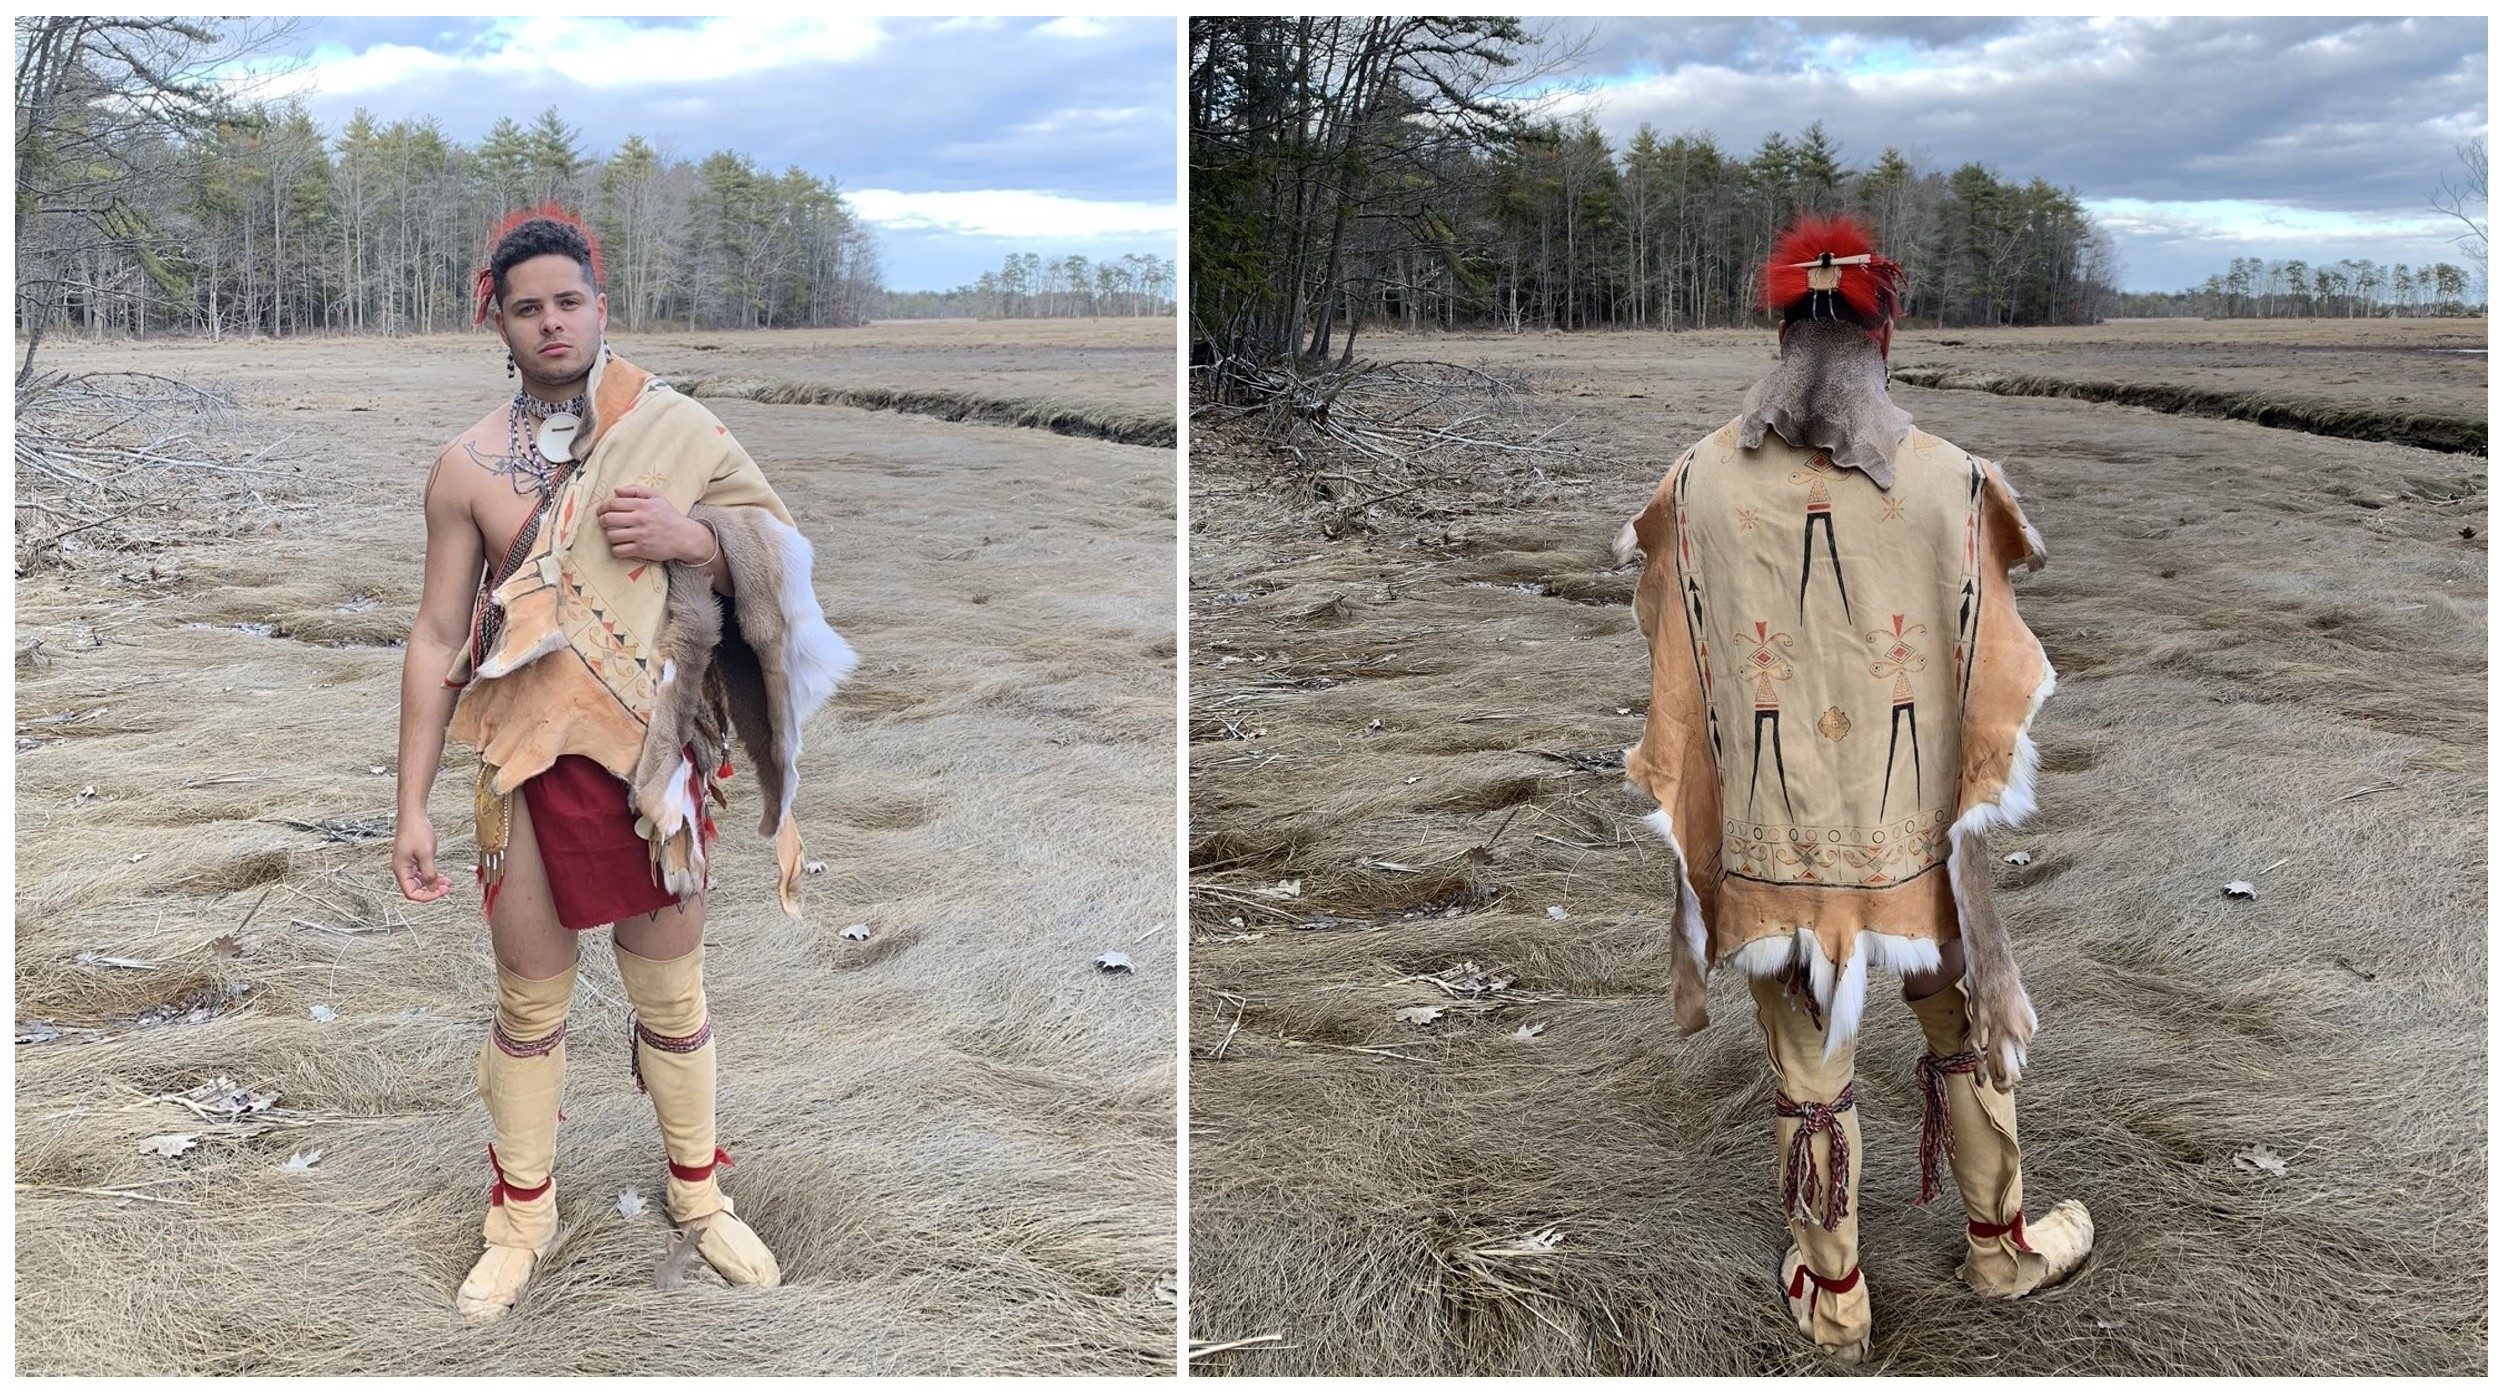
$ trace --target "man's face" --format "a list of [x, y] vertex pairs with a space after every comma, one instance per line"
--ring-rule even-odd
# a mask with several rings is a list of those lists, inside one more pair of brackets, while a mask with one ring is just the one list
[[508, 271], [498, 317], [500, 331], [523, 376], [541, 383], [561, 384], [585, 377], [596, 359], [605, 330], [606, 296], [595, 293], [583, 266], [569, 256], [550, 253], [517, 263]]

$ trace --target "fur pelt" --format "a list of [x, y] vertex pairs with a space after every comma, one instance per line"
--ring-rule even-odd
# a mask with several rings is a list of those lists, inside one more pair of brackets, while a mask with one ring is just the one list
[[1861, 469], [1883, 490], [1894, 487], [1896, 451], [1913, 427], [1911, 416], [1887, 399], [1885, 355], [1856, 325], [1838, 322], [1800, 322], [1783, 335], [1780, 364], [1747, 390], [1743, 400], [1738, 441], [1742, 449], [1757, 449], [1770, 428], [1794, 447], [1824, 451], [1835, 465]]
[[[1978, 1055], [1990, 1080], [2005, 1090], [2019, 1079], [2039, 1023], [2024, 985], [2005, 926], [1998, 915], [1991, 886], [1986, 835], [1991, 829], [2015, 826], [2035, 811], [2039, 752], [2027, 729], [2056, 687], [2057, 680], [2049, 671], [2031, 697], [2026, 719], [2017, 733], [2006, 782], [1995, 797], [1974, 804], [1952, 825], [1949, 867], [1966, 954], [1965, 980], [1969, 1004], [1968, 1048]], [[2027, 530], [2030, 566], [2041, 566], [2041, 541], [2030, 526]]]
[[673, 563], [669, 570], [669, 598], [657, 647], [665, 665], [633, 781], [638, 815], [650, 823], [656, 844], [683, 836], [695, 841], [690, 823], [702, 814], [683, 800], [683, 748], [696, 745], [699, 761], [710, 762], [726, 723], [742, 747], [761, 794], [760, 833], [775, 838], [782, 870], [780, 892], [786, 910], [795, 913], [802, 846], [790, 822], [804, 725], [856, 663], [852, 649], [826, 625], [810, 580], [814, 554], [806, 538], [762, 508], [696, 506], [688, 514], [713, 529], [735, 588], [728, 604], [714, 592], [708, 568]]
[[1673, 855], [1672, 882], [1681, 929], [1673, 960], [1673, 990], [1674, 1020], [1681, 1035], [1693, 1034], [1709, 1024], [1705, 996], [1707, 972], [1708, 937], [1699, 899], [1691, 884], [1688, 861], [1668, 811], [1657, 809], [1645, 816], [1645, 821], [1669, 847]]
[[1993, 898], [1985, 839], [1980, 831], [1960, 829], [1953, 834], [1950, 865], [1966, 953], [1968, 1010], [1968, 1049], [1975, 1052], [1994, 1086], [2006, 1090], [2018, 1080], [2038, 1023]]

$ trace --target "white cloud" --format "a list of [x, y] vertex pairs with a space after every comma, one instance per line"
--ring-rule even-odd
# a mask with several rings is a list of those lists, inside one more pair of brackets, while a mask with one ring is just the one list
[[2448, 232], [2443, 222], [2423, 212], [2356, 213], [2250, 200], [2151, 200], [2117, 198], [2083, 200], [2086, 209], [2117, 236], [2164, 238], [2226, 244], [2258, 244], [2305, 240], [2331, 245], [2342, 239], [2380, 242], [2398, 239], [2440, 238]]
[[1026, 190], [920, 192], [867, 188], [844, 191], [844, 199], [869, 222], [900, 231], [930, 231], [965, 236], [1026, 239], [1110, 237], [1175, 236], [1181, 223], [1178, 207], [1172, 202], [1085, 200]]
[[1042, 135], [1125, 126], [1152, 114], [1146, 107], [1128, 106], [1123, 107], [1059, 108], [1034, 120], [1017, 123], [1012, 129], [1022, 133]]
[[886, 37], [876, 20], [859, 18], [803, 19], [757, 15], [707, 17], [659, 27], [640, 27], [615, 19], [539, 16], [496, 20], [471, 50], [448, 55], [409, 45], [383, 44], [353, 54], [337, 48], [318, 49], [304, 66], [277, 79], [277, 96], [316, 90], [332, 97], [416, 83], [479, 79], [512, 84], [557, 77], [597, 89], [663, 82], [706, 82], [752, 77], [803, 64], [851, 62], [873, 53]]
[[1062, 38], [1085, 39], [1100, 37], [1112, 31], [1112, 25], [1108, 20], [1096, 17], [1066, 16], [1051, 20], [1037, 27], [1033, 32]]

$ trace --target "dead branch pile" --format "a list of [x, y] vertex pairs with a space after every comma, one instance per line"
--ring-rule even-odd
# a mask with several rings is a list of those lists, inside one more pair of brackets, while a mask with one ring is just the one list
[[123, 553], [152, 548], [180, 536], [229, 535], [255, 525], [269, 511], [268, 491], [293, 472], [273, 463], [282, 441], [249, 441], [225, 399], [209, 390], [154, 373], [66, 371], [40, 375], [19, 386], [16, 402], [16, 572], [20, 577], [48, 565], [67, 565], [78, 552]]
[[1446, 513], [1458, 494], [1483, 502], [1522, 487], [1547, 484], [1543, 462], [1562, 456], [1567, 448], [1558, 438], [1571, 418], [1537, 425], [1523, 406], [1523, 379], [1438, 360], [1362, 361], [1316, 366], [1227, 359], [1203, 368], [1195, 423], [1264, 459], [1291, 461], [1290, 480], [1345, 525], [1360, 528], [1387, 505], [1407, 517]]

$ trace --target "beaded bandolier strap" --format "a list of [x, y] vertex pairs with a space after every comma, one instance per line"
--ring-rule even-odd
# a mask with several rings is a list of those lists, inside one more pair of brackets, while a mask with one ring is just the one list
[[[1778, 1088], [1774, 1097], [1776, 1115], [1802, 1121], [1789, 1143], [1783, 1174], [1783, 1204], [1786, 1214], [1799, 1216], [1832, 1231], [1840, 1225], [1848, 1206], [1850, 1148], [1839, 1115], [1854, 1108], [1854, 1093], [1848, 1084], [1831, 1103], [1799, 1103]], [[1830, 1174], [1822, 1204], [1816, 1206], [1814, 1144], [1820, 1134], [1827, 1138]]]
[[[524, 419], [543, 420], [560, 411], [580, 415], [587, 399], [579, 396], [565, 403], [547, 403], [518, 392], [508, 411], [509, 471], [517, 493], [536, 493], [539, 504], [517, 530], [502, 557], [489, 568], [476, 597], [472, 628], [472, 664], [483, 664], [501, 639], [506, 616], [493, 600], [494, 593], [532, 556], [557, 494], [576, 468], [576, 461], [547, 462], [539, 447], [536, 432], [524, 429]], [[491, 913], [500, 885], [511, 820], [511, 794], [496, 794], [494, 768], [482, 759], [474, 798], [479, 854], [478, 879], [486, 886], [485, 909]]]

